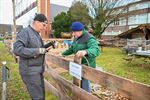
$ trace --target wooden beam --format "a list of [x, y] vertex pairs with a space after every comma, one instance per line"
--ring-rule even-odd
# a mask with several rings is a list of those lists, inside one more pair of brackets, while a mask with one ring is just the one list
[[46, 90], [50, 91], [52, 93], [56, 96], [60, 98], [64, 97], [65, 96], [61, 94], [60, 91], [59, 91], [52, 85], [45, 79], [44, 78], [44, 82]]
[[67, 70], [69, 70], [69, 66], [68, 68], [69, 64], [69, 60], [68, 60], [63, 57], [58, 57], [57, 55], [57, 57], [53, 55], [48, 54], [47, 53], [45, 57], [46, 61], [52, 62], [50, 63], [56, 64], [56, 65], [61, 67]]
[[68, 40], [72, 40], [70, 39], [57, 38], [51, 38], [49, 39], [43, 39], [43, 41], [61, 41]]
[[[45, 42], [50, 41], [59, 41], [60, 42], [66, 40], [70, 40], [71, 42], [71, 39], [66, 39], [56, 38], [53, 38], [49, 39], [41, 39]], [[15, 42], [15, 40], [14, 40], [8, 40], [6, 41]], [[13, 36], [14, 39], [16, 36]]]
[[148, 34], [148, 32], [146, 28], [146, 27], [141, 28], [143, 29], [143, 31], [144, 35]]
[[[150, 100], [150, 85], [147, 85], [137, 82], [124, 78], [111, 74], [107, 72], [95, 70], [95, 69], [87, 67], [88, 66], [83, 65], [82, 68], [82, 77], [83, 77], [94, 82], [95, 83], [97, 83], [107, 87], [109, 89], [121, 94], [121, 95], [131, 99], [138, 100]], [[54, 64], [56, 64], [61, 67], [67, 70], [69, 70], [69, 61], [64, 59], [64, 58], [53, 56], [55, 55], [46, 55], [46, 60]]]

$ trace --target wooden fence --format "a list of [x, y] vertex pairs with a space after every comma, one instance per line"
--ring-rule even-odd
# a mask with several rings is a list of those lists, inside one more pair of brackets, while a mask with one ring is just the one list
[[[106, 87], [107, 89], [111, 89], [110, 90], [120, 94], [125, 97], [132, 100], [150, 100], [150, 86], [127, 79], [120, 77], [117, 76], [103, 71], [99, 71], [97, 70], [84, 65], [82, 65], [82, 77], [86, 78], [86, 79], [90, 80], [94, 83], [99, 84]], [[98, 100], [100, 99], [91, 94], [86, 92], [73, 83], [75, 83], [79, 85], [79, 81], [77, 79], [73, 79], [77, 81], [71, 82], [61, 77], [53, 68], [55, 68], [52, 66], [62, 67], [60, 68], [67, 70], [65, 71], [69, 71], [69, 65], [70, 61], [62, 57], [60, 57], [53, 55], [47, 54], [46, 57], [46, 72], [48, 76], [48, 77], [52, 77], [55, 81], [54, 84], [50, 84], [49, 82], [45, 80], [46, 85], [47, 89], [48, 89], [61, 100], [71, 100], [69, 99], [78, 100]], [[74, 58], [78, 60], [75, 60], [75, 62], [81, 63], [79, 62], [79, 58]]]
[[[69, 71], [69, 66], [70, 60], [66, 59], [67, 58], [59, 57], [54, 55], [46, 54], [45, 69], [46, 67], [45, 75], [47, 80], [45, 80], [45, 84], [46, 88], [47, 89], [59, 98], [59, 100], [99, 100], [99, 98], [89, 93], [88, 93], [79, 87], [80, 83], [79, 79], [73, 78], [73, 82], [69, 81], [65, 79], [60, 75], [59, 74], [57, 70], [56, 72], [56, 68], [60, 68], [61, 71]], [[84, 65], [82, 65], [82, 77], [86, 78], [86, 79], [90, 80], [94, 83], [99, 84], [105, 87], [110, 90], [120, 94], [125, 97], [132, 100], [150, 100], [150, 86], [127, 79], [111, 74], [107, 72], [97, 70]], [[74, 62], [78, 63], [82, 60], [76, 57], [74, 58]], [[53, 78], [54, 82], [52, 83], [48, 80], [52, 80]]]

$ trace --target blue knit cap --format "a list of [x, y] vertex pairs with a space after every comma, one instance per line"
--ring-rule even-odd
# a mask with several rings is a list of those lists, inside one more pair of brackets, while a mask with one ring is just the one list
[[82, 31], [84, 29], [84, 25], [81, 23], [77, 21], [75, 22], [73, 22], [71, 26], [71, 30], [74, 31]]

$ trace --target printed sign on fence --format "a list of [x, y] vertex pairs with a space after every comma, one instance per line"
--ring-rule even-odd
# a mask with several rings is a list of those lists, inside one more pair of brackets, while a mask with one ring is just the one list
[[72, 62], [70, 62], [69, 65], [69, 73], [73, 76], [81, 80], [82, 74], [81, 75], [82, 71], [82, 66], [76, 63]]

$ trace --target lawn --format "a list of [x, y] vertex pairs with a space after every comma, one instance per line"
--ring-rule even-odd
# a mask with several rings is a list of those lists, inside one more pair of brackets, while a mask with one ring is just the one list
[[[97, 57], [97, 66], [102, 66], [103, 69], [111, 73], [124, 77], [140, 82], [150, 85], [150, 63], [145, 63], [143, 61], [143, 59], [140, 59], [136, 61], [133, 62], [135, 63], [128, 64], [123, 58], [127, 56], [120, 51], [122, 50], [118, 48], [114, 48], [106, 47], [108, 48], [104, 48], [104, 50], [101, 54], [101, 55]], [[0, 42], [0, 53], [1, 57], [0, 58], [0, 62], [5, 61], [7, 61], [7, 65], [10, 69], [10, 78], [7, 83], [7, 99], [10, 100], [29, 100], [29, 96], [25, 87], [20, 77], [18, 70], [18, 64], [15, 63], [13, 58], [11, 54], [10, 55], [8, 51], [2, 42], [1, 44]], [[57, 100], [55, 96], [52, 96], [51, 93], [46, 92], [46, 100]], [[1, 76], [0, 78], [0, 90], [3, 90], [2, 89], [1, 85], [2, 87]], [[65, 74], [61, 76], [67, 77], [69, 76]], [[143, 63], [145, 64], [143, 65], [145, 66], [141, 66]], [[1, 91], [0, 92], [0, 98], [1, 96]], [[0, 72], [0, 77], [1, 75], [1, 70]], [[3, 65], [1, 64], [0, 64], [1, 67]]]
[[117, 75], [133, 80], [147, 84], [149, 84], [150, 86], [150, 59], [149, 62], [145, 62], [143, 58], [136, 59], [132, 62], [130, 63], [129, 64], [126, 60], [122, 59], [127, 57], [127, 54], [123, 54], [120, 48], [105, 47], [103, 51], [104, 52], [101, 52], [100, 56], [97, 57], [97, 66], [101, 66], [104, 70]]
[[[30, 100], [29, 94], [28, 94], [24, 84], [23, 83], [19, 74], [18, 69], [18, 64], [16, 63], [15, 62], [12, 55], [10, 54], [9, 53], [7, 49], [3, 43], [0, 43], [0, 66], [2, 66], [1, 62], [3, 61], [7, 61], [7, 67], [9, 67], [10, 71], [10, 78], [7, 82], [7, 100]], [[50, 93], [46, 92], [46, 100], [56, 100], [56, 97], [54, 96]], [[2, 77], [2, 73], [1, 68], [3, 67], [0, 67], [0, 100], [2, 96], [1, 89], [2, 91], [2, 81], [1, 83]]]
[[[2, 66], [1, 62], [3, 61], [7, 61], [7, 62], [6, 66], [9, 67], [10, 71], [10, 78], [7, 82], [7, 99], [10, 100], [10, 99], [13, 100], [18, 100], [22, 99], [22, 100], [26, 98], [29, 98], [29, 96], [26, 91], [26, 88], [24, 86], [24, 84], [23, 84], [18, 71], [18, 64], [16, 64], [14, 60], [12, 55], [10, 54], [9, 53], [7, 49], [2, 42], [1, 44], [0, 42], [0, 56], [1, 54], [0, 61], [0, 66]], [[2, 85], [1, 82], [2, 84], [1, 79], [2, 81], [1, 77], [1, 73], [2, 74], [0, 70], [0, 91], [1, 89], [2, 91], [2, 87], [1, 87]], [[0, 92], [0, 97], [2, 97], [1, 95], [1, 90]]]

